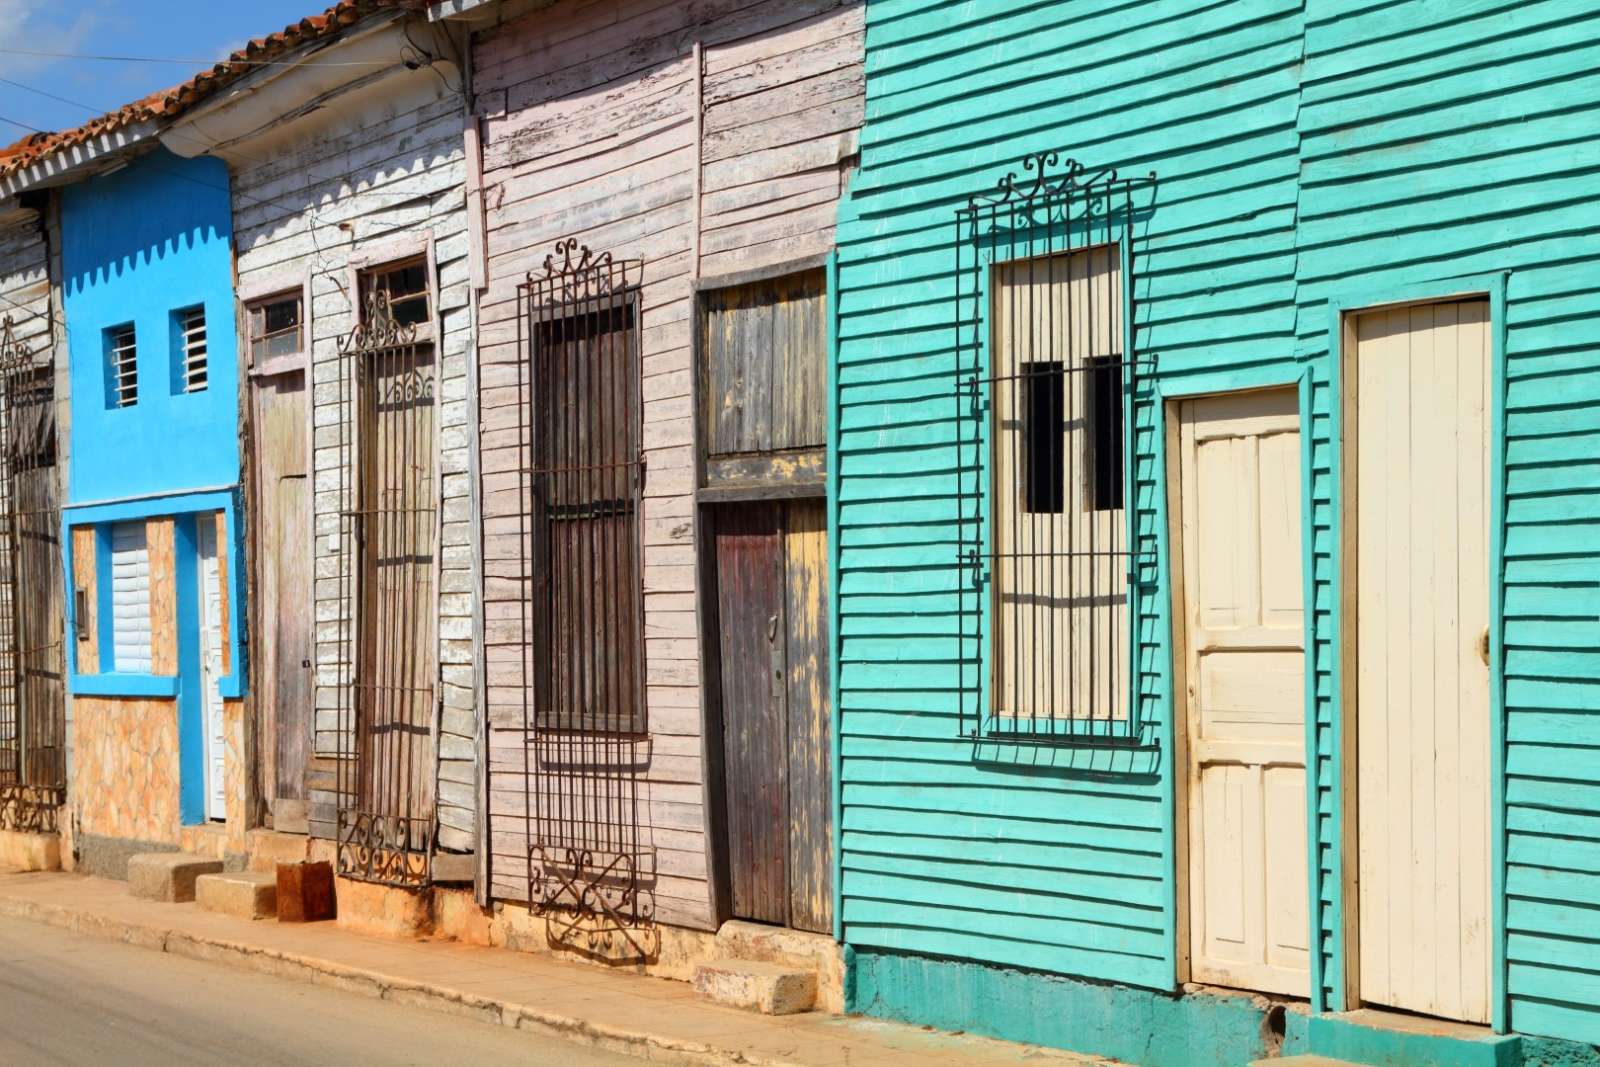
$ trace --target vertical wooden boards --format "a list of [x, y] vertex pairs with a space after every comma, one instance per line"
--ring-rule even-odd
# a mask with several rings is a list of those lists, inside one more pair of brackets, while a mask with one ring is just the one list
[[75, 645], [77, 672], [84, 674], [100, 673], [98, 636], [100, 631], [96, 529], [92, 526], [78, 526], [71, 529], [71, 546], [75, 589], [68, 591], [82, 611], [75, 620], [78, 633], [69, 636]]
[[817, 270], [707, 292], [703, 331], [706, 385], [705, 446], [708, 456], [821, 447], [823, 443], [826, 297], [824, 272]]
[[271, 810], [275, 830], [303, 832], [306, 828], [307, 770], [311, 749], [313, 704], [311, 661], [312, 651], [312, 555], [305, 550], [305, 539], [312, 526], [304, 371], [297, 371], [252, 382], [254, 424], [252, 470], [255, 490], [254, 557], [257, 579], [255, 602], [257, 616], [256, 675], [263, 727], [262, 791]]
[[360, 804], [366, 812], [410, 818], [425, 826], [432, 824], [436, 776], [434, 735], [436, 670], [434, 587], [437, 520], [435, 479], [436, 359], [432, 345], [398, 345], [359, 354], [363, 411], [357, 420], [362, 466], [356, 480], [363, 513], [359, 550], [358, 666], [356, 677], [359, 743], [370, 746], [363, 754]]
[[171, 518], [156, 518], [145, 521], [148, 604], [148, 619], [150, 646], [149, 673], [173, 676], [178, 673], [178, 652], [175, 549], [175, 524]]
[[732, 886], [734, 916], [779, 924], [787, 924], [789, 909], [789, 787], [786, 777], [789, 749], [787, 725], [789, 680], [784, 664], [787, 623], [783, 505], [743, 505], [721, 509], [716, 522], [716, 552], [721, 646], [722, 708], [729, 861]]
[[[1122, 508], [1097, 508], [1090, 493], [1096, 470], [1090, 417], [1094, 409], [1092, 359], [1122, 355], [1121, 270], [1116, 247], [1103, 245], [1077, 252], [1000, 265], [995, 274], [993, 301], [994, 356], [991, 413], [990, 507], [995, 565], [991, 611], [993, 648], [991, 712], [1010, 718], [1126, 719], [1129, 658], [1123, 646], [1128, 635], [1127, 568], [1118, 554], [1126, 550], [1126, 517]], [[1053, 467], [1053, 492], [1039, 493], [1037, 465]], [[1052, 403], [1039, 404], [1035, 395], [1052, 386], [1060, 393]], [[1058, 423], [1041, 432], [1033, 424], [1036, 420]]]
[[219, 684], [223, 674], [224, 606], [220, 544], [216, 529], [222, 513], [196, 515], [197, 624], [200, 632], [198, 636], [205, 771], [204, 807], [206, 819], [219, 821], [226, 818], [227, 740], [222, 700]]
[[1305, 757], [1300, 424], [1297, 390], [1293, 388], [1199, 398], [1180, 405], [1179, 451], [1169, 475], [1180, 482], [1178, 526], [1183, 542], [1184, 675], [1186, 814], [1190, 980], [1298, 996], [1309, 993], [1309, 935], [1305, 792]]
[[1358, 520], [1357, 547], [1358, 662], [1357, 701], [1361, 997], [1367, 1002], [1473, 1022], [1489, 1021], [1490, 959], [1488, 612], [1489, 479], [1488, 474], [1489, 351], [1487, 301], [1410, 306], [1364, 314], [1357, 319]]
[[799, 929], [823, 933], [832, 931], [832, 737], [830, 693], [831, 644], [828, 623], [828, 561], [825, 506], [822, 500], [791, 501], [784, 507], [786, 520], [784, 534], [787, 691], [788, 870], [789, 924]]

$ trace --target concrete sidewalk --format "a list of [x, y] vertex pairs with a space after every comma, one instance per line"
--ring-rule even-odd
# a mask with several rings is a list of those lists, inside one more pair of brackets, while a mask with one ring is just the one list
[[133, 899], [123, 883], [56, 872], [0, 875], [0, 913], [183, 956], [226, 963], [258, 972], [336, 988], [551, 1036], [660, 1063], [760, 1067], [990, 1067], [1019, 1063], [1071, 1067], [1108, 1061], [969, 1036], [943, 1034], [904, 1025], [814, 1013], [773, 1018], [708, 1003], [684, 983], [605, 971], [543, 956], [443, 942], [391, 941], [347, 932], [330, 923], [299, 925], [245, 921], [198, 910], [194, 904], [165, 904]]

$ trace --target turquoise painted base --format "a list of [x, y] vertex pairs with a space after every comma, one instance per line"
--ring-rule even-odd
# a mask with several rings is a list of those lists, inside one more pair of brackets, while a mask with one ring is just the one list
[[1557, 1039], [1526, 1036], [1522, 1038], [1522, 1067], [1600, 1067], [1600, 1047]]
[[1365, 1025], [1341, 1014], [1314, 1016], [1309, 1022], [1309, 1046], [1314, 1054], [1369, 1067], [1521, 1067], [1524, 1063], [1521, 1038], [1514, 1035], [1486, 1035], [1477, 1039], [1407, 1031], [1384, 1026]]
[[1306, 1013], [1297, 1005], [1278, 1016], [1281, 1037], [1274, 1033], [1265, 1001], [1250, 996], [1204, 993], [1179, 995], [952, 960], [854, 950], [846, 991], [849, 1011], [1096, 1055], [1146, 1067], [1235, 1067], [1271, 1054], [1292, 1055], [1308, 1051]]

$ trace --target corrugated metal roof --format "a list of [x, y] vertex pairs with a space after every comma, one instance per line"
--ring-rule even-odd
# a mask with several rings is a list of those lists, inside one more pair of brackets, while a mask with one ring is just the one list
[[268, 62], [284, 55], [305, 44], [336, 35], [368, 15], [386, 9], [426, 10], [428, 0], [341, 0], [319, 14], [304, 18], [273, 34], [253, 40], [221, 62], [178, 85], [151, 94], [72, 129], [51, 133], [34, 133], [0, 150], [0, 179], [10, 175], [58, 151], [89, 142], [94, 138], [148, 121], [172, 119]]

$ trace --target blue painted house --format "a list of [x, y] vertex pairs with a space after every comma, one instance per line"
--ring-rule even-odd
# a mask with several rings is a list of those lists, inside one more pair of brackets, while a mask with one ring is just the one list
[[1307, 1052], [1372, 1063], [1592, 1063], [1600, 1027], [1600, 631], [1594, 612], [1600, 538], [1600, 246], [1593, 238], [1600, 20], [1578, 3], [1031, 3], [881, 0], [867, 7], [867, 126], [838, 233], [832, 442], [839, 759], [839, 919], [854, 1010], [1156, 1064], [1234, 1063]]
[[61, 191], [63, 304], [69, 331], [71, 443], [67, 503], [63, 510], [67, 555], [69, 689], [73, 697], [75, 851], [83, 868], [118, 875], [130, 852], [185, 844], [185, 827], [243, 831], [243, 593], [238, 544], [239, 446], [229, 178], [225, 165], [213, 159], [186, 160], [159, 149], [132, 157]]

